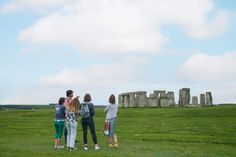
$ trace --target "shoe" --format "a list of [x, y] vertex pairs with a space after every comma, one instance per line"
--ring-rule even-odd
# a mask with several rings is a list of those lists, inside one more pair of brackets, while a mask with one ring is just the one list
[[97, 145], [95, 145], [95, 150], [99, 150], [101, 148]]
[[114, 147], [117, 148], [119, 147], [118, 144], [115, 144]]
[[114, 145], [113, 144], [109, 144], [108, 147], [110, 148], [114, 148]]
[[88, 151], [86, 150], [88, 150], [88, 146], [86, 145], [84, 146], [84, 150]]
[[73, 151], [77, 150], [76, 146], [75, 148], [69, 148], [69, 151]]
[[57, 150], [59, 148], [56, 146], [55, 145], [54, 150]]
[[63, 149], [65, 147], [61, 145], [62, 146], [58, 146], [58, 149]]

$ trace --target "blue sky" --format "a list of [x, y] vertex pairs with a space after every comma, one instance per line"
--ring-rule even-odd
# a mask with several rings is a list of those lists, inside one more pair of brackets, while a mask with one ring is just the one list
[[176, 103], [178, 99], [178, 89], [185, 87], [191, 88], [191, 96], [199, 95], [208, 91], [212, 92], [214, 103], [223, 103], [236, 102], [236, 48], [235, 44], [236, 38], [236, 2], [232, 0], [182, 0], [178, 1], [170, 0], [91, 0], [53, 0], [49, 1], [39, 0], [32, 1], [26, 0], [1, 0], [0, 5], [0, 48], [1, 58], [0, 77], [1, 81], [0, 104], [46, 104], [57, 101], [59, 97], [64, 96], [67, 89], [75, 90], [75, 95], [82, 96], [86, 93], [91, 93], [95, 104], [106, 104], [110, 94], [118, 94], [124, 92], [140, 90], [148, 91], [148, 95], [154, 90], [160, 89], [175, 92]]

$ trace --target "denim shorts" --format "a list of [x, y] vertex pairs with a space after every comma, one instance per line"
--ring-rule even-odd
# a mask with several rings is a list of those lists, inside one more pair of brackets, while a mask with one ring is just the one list
[[116, 116], [115, 118], [109, 119], [110, 124], [109, 135], [107, 136], [111, 137], [115, 134], [116, 120]]

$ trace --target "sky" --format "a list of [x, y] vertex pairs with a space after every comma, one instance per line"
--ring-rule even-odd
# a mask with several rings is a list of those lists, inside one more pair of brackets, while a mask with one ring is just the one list
[[64, 97], [66, 90], [72, 89], [75, 95], [80, 96], [82, 102], [84, 94], [90, 92], [94, 105], [107, 105], [109, 95], [114, 94], [118, 97], [119, 93], [135, 91], [147, 91], [147, 96], [155, 90], [175, 91], [175, 101], [177, 102], [180, 88], [191, 88], [191, 96], [197, 96], [208, 91], [212, 92], [213, 103], [236, 103], [236, 0], [120, 0], [52, 0], [48, 1], [42, 0], [0, 0], [0, 81], [0, 104], [47, 104], [57, 102], [60, 97]]

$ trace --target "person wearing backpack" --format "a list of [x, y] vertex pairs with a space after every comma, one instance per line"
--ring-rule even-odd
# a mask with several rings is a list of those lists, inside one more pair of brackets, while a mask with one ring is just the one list
[[118, 142], [116, 134], [115, 135], [116, 120], [118, 109], [118, 105], [117, 105], [115, 100], [115, 96], [112, 94], [109, 98], [109, 104], [105, 107], [104, 111], [106, 114], [106, 121], [110, 122], [109, 123], [109, 127], [108, 142], [109, 143], [108, 146], [110, 148], [114, 148], [112, 147], [118, 148]]
[[89, 126], [92, 137], [95, 147], [94, 146], [95, 150], [99, 150], [100, 148], [97, 142], [97, 138], [95, 130], [95, 126], [94, 122], [93, 117], [95, 114], [94, 105], [95, 104], [91, 103], [91, 98], [90, 94], [85, 94], [84, 98], [84, 102], [82, 103], [81, 103], [80, 107], [81, 123], [83, 130], [83, 136], [84, 146], [84, 150], [88, 150], [87, 130]]

